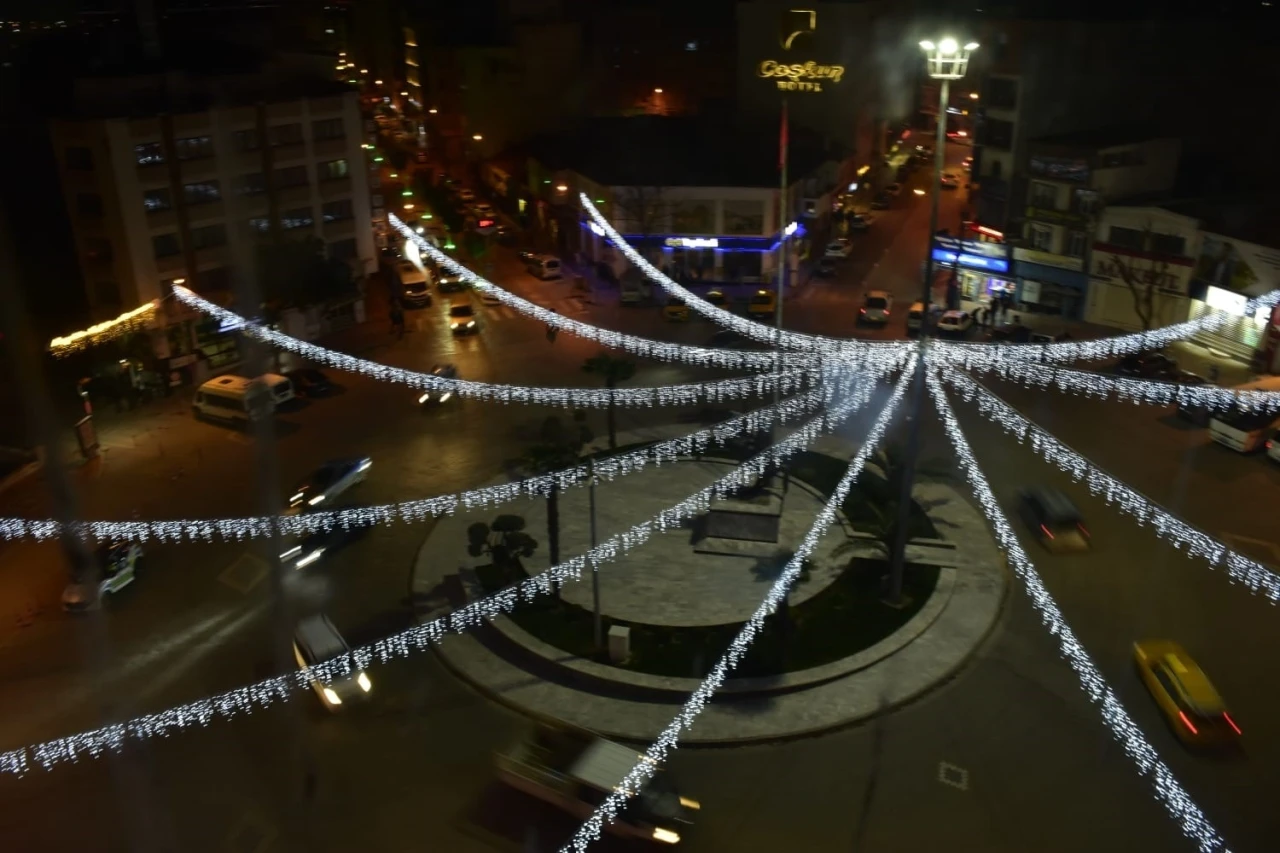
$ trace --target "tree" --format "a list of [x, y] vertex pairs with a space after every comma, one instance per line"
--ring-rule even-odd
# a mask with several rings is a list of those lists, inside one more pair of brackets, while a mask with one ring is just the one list
[[491, 526], [479, 521], [467, 527], [468, 545], [468, 553], [475, 558], [488, 553], [494, 565], [499, 566], [507, 565], [520, 558], [531, 556], [537, 548], [537, 541], [523, 531], [526, 523], [524, 517], [512, 515], [501, 515], [496, 517]]
[[307, 237], [302, 239], [285, 241], [278, 244], [259, 244], [256, 248], [256, 260], [262, 300], [270, 313], [292, 306], [303, 307], [350, 295], [356, 290], [351, 268], [344, 261], [327, 257], [325, 242], [317, 237]]
[[658, 186], [635, 186], [619, 188], [614, 194], [615, 205], [630, 229], [635, 233], [647, 235], [665, 230], [666, 222], [671, 206], [665, 196], [665, 188]]
[[[892, 558], [896, 536], [902, 524], [907, 524], [910, 533], [909, 515], [915, 504], [903, 513], [900, 501], [903, 479], [907, 474], [905, 447], [900, 442], [881, 447], [874, 455], [858, 481], [873, 518], [864, 524], [865, 531], [873, 536], [887, 558]], [[916, 466], [915, 477], [951, 477], [951, 470], [944, 461], [925, 461]], [[835, 551], [837, 557], [846, 554], [858, 544], [858, 540], [848, 540]]]
[[[556, 416], [548, 417], [541, 425], [538, 442], [528, 448], [516, 464], [534, 475], [542, 475], [572, 467], [578, 464], [582, 448], [594, 437], [585, 422], [585, 411], [574, 411], [571, 423], [566, 423]], [[560, 563], [559, 542], [559, 486], [553, 482], [547, 494], [547, 525], [549, 558], [552, 566]]]
[[[611, 390], [615, 389], [618, 383], [627, 381], [634, 377], [636, 370], [636, 364], [629, 360], [612, 356], [605, 351], [586, 360], [582, 367], [584, 372], [598, 376], [603, 380], [606, 387]], [[607, 425], [609, 449], [616, 450], [616, 404], [611, 397], [607, 410]]]
[[[1144, 332], [1151, 330], [1155, 324], [1155, 298], [1158, 291], [1162, 289], [1172, 287], [1173, 276], [1169, 273], [1167, 260], [1152, 260], [1147, 268], [1139, 268], [1136, 263], [1137, 259], [1130, 257], [1126, 259], [1113, 252], [1111, 258], [1113, 269], [1103, 271], [1108, 273], [1112, 272], [1122, 280], [1129, 291], [1133, 300], [1134, 309]], [[1143, 247], [1150, 245], [1150, 230], [1144, 230], [1142, 242]]]

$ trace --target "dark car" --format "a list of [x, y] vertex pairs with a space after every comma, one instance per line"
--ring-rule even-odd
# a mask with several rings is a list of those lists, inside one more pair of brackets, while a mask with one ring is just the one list
[[[433, 388], [432, 389], [420, 391], [417, 401], [421, 406], [426, 407], [439, 405], [456, 398], [453, 390], [440, 390]], [[434, 365], [430, 372], [434, 376], [443, 379], [458, 379], [458, 369], [451, 363]]]
[[461, 276], [453, 274], [446, 274], [439, 277], [437, 283], [437, 287], [441, 293], [465, 292], [469, 286], [467, 280]]
[[494, 232], [494, 239], [500, 245], [506, 247], [512, 247], [516, 244], [517, 238], [516, 232], [511, 227], [504, 225], [499, 225]]
[[1044, 487], [1033, 487], [1019, 492], [1019, 513], [1030, 531], [1047, 550], [1057, 553], [1085, 551], [1090, 547], [1090, 536], [1079, 511], [1071, 500], [1063, 493], [1055, 489]]
[[987, 341], [994, 343], [1029, 343], [1032, 331], [1029, 327], [1018, 324], [1006, 323], [995, 328], [988, 334]]
[[368, 526], [358, 526], [347, 528], [340, 525], [335, 525], [329, 528], [302, 535], [281, 553], [280, 558], [282, 565], [296, 570], [305, 568], [317, 562], [326, 554], [331, 554], [364, 536], [369, 530]]
[[1144, 378], [1171, 379], [1178, 375], [1177, 361], [1161, 352], [1148, 352], [1126, 356], [1115, 366], [1115, 371], [1118, 375]]
[[313, 368], [302, 368], [288, 371], [284, 374], [293, 384], [295, 394], [307, 398], [314, 398], [327, 396], [332, 393], [333, 387], [327, 376], [320, 370]]
[[326, 462], [297, 484], [290, 494], [288, 505], [290, 512], [305, 512], [330, 502], [339, 495], [365, 480], [372, 463], [369, 457], [357, 457]]

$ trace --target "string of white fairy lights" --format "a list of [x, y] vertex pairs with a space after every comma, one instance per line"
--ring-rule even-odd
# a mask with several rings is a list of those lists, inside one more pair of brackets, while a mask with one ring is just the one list
[[[388, 220], [404, 238], [413, 242], [421, 254], [430, 258], [435, 264], [468, 281], [479, 291], [492, 296], [521, 313], [561, 331], [598, 342], [608, 347], [625, 350], [637, 355], [655, 359], [729, 368], [775, 369], [779, 358], [776, 353], [698, 347], [670, 342], [656, 341], [601, 328], [574, 320], [522, 298], [490, 282], [437, 248], [392, 213]], [[784, 362], [797, 360], [793, 356], [784, 356]], [[753, 327], [760, 328], [758, 324], [742, 321]]]
[[[209, 542], [218, 539], [234, 541], [273, 536], [300, 536], [336, 528], [349, 529], [399, 522], [416, 523], [429, 518], [498, 505], [522, 497], [546, 497], [553, 487], [562, 490], [586, 484], [590, 469], [584, 463], [559, 471], [464, 492], [410, 501], [294, 515], [147, 521], [80, 521], [65, 525], [54, 519], [34, 520], [0, 517], [0, 540], [32, 539], [43, 540], [57, 537], [66, 529], [84, 541], [113, 542], [126, 541]], [[682, 458], [703, 453], [709, 445], [720, 444], [739, 435], [763, 432], [777, 423], [786, 423], [814, 409], [828, 398], [828, 389], [820, 387], [770, 406], [740, 415], [705, 429], [594, 462], [596, 477], [607, 482], [653, 465], [668, 464]]]
[[[994, 535], [1044, 625], [1057, 640], [1060, 652], [1075, 672], [1083, 690], [1100, 711], [1104, 722], [1130, 758], [1140, 775], [1150, 778], [1155, 794], [1185, 835], [1197, 843], [1201, 851], [1227, 851], [1225, 840], [1182, 786], [1128, 713], [1068, 624], [1020, 543], [976, 461], [938, 379], [932, 370], [927, 375], [928, 387], [963, 470], [973, 489], [975, 497], [992, 527]], [[949, 379], [956, 371], [947, 371]]]
[[683, 300], [692, 310], [725, 327], [761, 342], [793, 349], [828, 353], [861, 354], [889, 348], [915, 347], [909, 342], [871, 342], [786, 331], [749, 320], [713, 305], [666, 276], [631, 246], [594, 205], [589, 197], [580, 193], [579, 198], [582, 206], [602, 235], [611, 241], [637, 269], [666, 292]]
[[[1235, 315], [1215, 310], [1199, 318], [1148, 331], [1092, 340], [1063, 341], [1046, 344], [1011, 344], [993, 345], [980, 343], [938, 342], [938, 354], [954, 364], [973, 367], [995, 361], [1026, 360], [1058, 364], [1082, 360], [1102, 360], [1162, 348], [1174, 342], [1187, 339], [1202, 331], [1212, 331], [1236, 319]], [[1280, 289], [1248, 301], [1244, 315], [1251, 316], [1280, 302]]]
[[1048, 388], [1088, 398], [1105, 399], [1111, 396], [1122, 402], [1166, 406], [1174, 404], [1211, 410], [1231, 410], [1267, 412], [1280, 410], [1280, 391], [1236, 390], [1215, 385], [1197, 385], [1105, 375], [1099, 373], [1045, 365], [1020, 359], [973, 364], [971, 370], [994, 373], [1003, 379], [1038, 388]]
[[811, 365], [772, 373], [680, 385], [603, 389], [575, 388], [548, 388], [487, 383], [438, 377], [432, 374], [393, 367], [315, 345], [253, 322], [231, 311], [204, 300], [185, 287], [175, 286], [174, 293], [181, 301], [219, 320], [225, 329], [234, 329], [257, 338], [278, 349], [293, 352], [313, 362], [350, 372], [362, 373], [378, 380], [401, 384], [420, 390], [448, 391], [467, 398], [506, 403], [528, 403], [565, 407], [602, 408], [611, 404], [629, 407], [685, 406], [781, 392], [789, 394], [801, 389], [821, 366]]
[[663, 730], [613, 791], [603, 800], [561, 850], [582, 853], [599, 838], [606, 824], [612, 823], [630, 798], [639, 794], [671, 752], [676, 749], [682, 732], [691, 727], [732, 670], [738, 665], [765, 624], [765, 620], [785, 603], [790, 588], [799, 574], [803, 563], [835, 520], [836, 514], [864, 467], [866, 461], [879, 444], [914, 373], [914, 356], [841, 479], [795, 552], [769, 590], [763, 601], [732, 641], [724, 654], [696, 690], [692, 693], [679, 713]]
[[1086, 458], [1032, 422], [1016, 410], [972, 379], [953, 369], [946, 369], [942, 377], [967, 401], [976, 402], [979, 412], [1025, 445], [1029, 442], [1032, 449], [1045, 460], [1071, 475], [1074, 480], [1085, 482], [1091, 492], [1135, 519], [1140, 526], [1149, 527], [1161, 540], [1186, 551], [1188, 556], [1203, 558], [1211, 568], [1222, 568], [1230, 578], [1255, 594], [1261, 593], [1274, 604], [1280, 599], [1280, 576], [1267, 567], [1232, 550], [1211, 536], [1177, 518], [1150, 499], [1106, 473]]
[[578, 557], [574, 557], [502, 591], [476, 601], [450, 613], [325, 662], [151, 714], [0, 754], [0, 773], [23, 775], [36, 764], [47, 770], [61, 764], [122, 749], [127, 742], [169, 735], [195, 724], [206, 726], [218, 719], [228, 719], [288, 699], [314, 682], [328, 683], [374, 665], [409, 656], [452, 634], [462, 633], [539, 596], [550, 594], [561, 584], [579, 579], [585, 569], [607, 563], [647, 541], [654, 533], [677, 527], [683, 520], [706, 511], [714, 500], [752, 483], [852, 415], [869, 401], [874, 382], [860, 373], [850, 377], [850, 394], [785, 438], [730, 471], [727, 475], [642, 523], [608, 539]]

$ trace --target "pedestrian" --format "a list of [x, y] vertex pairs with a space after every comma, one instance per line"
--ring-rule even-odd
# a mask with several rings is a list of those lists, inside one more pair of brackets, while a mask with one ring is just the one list
[[997, 297], [993, 295], [989, 304], [988, 315], [991, 319], [993, 327], [999, 324], [1000, 304]]

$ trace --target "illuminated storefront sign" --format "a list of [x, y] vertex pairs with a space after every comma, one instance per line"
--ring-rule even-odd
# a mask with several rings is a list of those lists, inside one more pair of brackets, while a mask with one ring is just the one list
[[786, 64], [770, 59], [760, 63], [758, 70], [758, 77], [766, 79], [775, 79], [778, 89], [788, 91], [822, 92], [822, 82], [839, 83], [846, 69], [839, 65], [825, 65], [810, 61], [804, 63]]
[[673, 248], [719, 248], [719, 240], [715, 238], [670, 237], [665, 239], [664, 245]]
[[953, 253], [958, 250], [967, 255], [978, 255], [1007, 261], [1009, 250], [1006, 244], [966, 240], [959, 241], [952, 237], [936, 236], [934, 240], [935, 245], [944, 249], [949, 250]]
[[940, 248], [935, 248], [932, 254], [933, 260], [938, 263], [946, 265], [954, 265], [993, 272], [1006, 273], [1010, 269], [1007, 259], [970, 254], [965, 252], [958, 253]]

